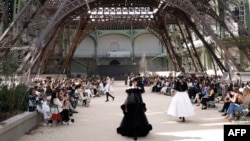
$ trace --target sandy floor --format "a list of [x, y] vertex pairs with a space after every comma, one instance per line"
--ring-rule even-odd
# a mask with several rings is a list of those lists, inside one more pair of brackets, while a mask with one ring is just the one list
[[[41, 125], [19, 138], [18, 141], [68, 141], [70, 140], [75, 141], [79, 140], [86, 141], [109, 141], [113, 140], [118, 141], [123, 141], [132, 140], [134, 139], [122, 136], [116, 133], [116, 129], [119, 125], [123, 115], [120, 106], [124, 101], [126, 96], [124, 83], [117, 81], [114, 84], [114, 92], [115, 100], [113, 101], [105, 102], [105, 96], [92, 98], [89, 108], [86, 107], [78, 106], [77, 109], [80, 113], [72, 115], [76, 122], [70, 125], [60, 125], [55, 127], [45, 126]], [[201, 110], [201, 107], [195, 106], [196, 116], [187, 118], [185, 123], [179, 122], [179, 118], [172, 117], [166, 114], [169, 103], [172, 97], [155, 93], [151, 93], [151, 88], [146, 86], [146, 92], [143, 97], [147, 107], [147, 112], [146, 112], [149, 122], [153, 125], [153, 130], [146, 137], [138, 138], [138, 140], [149, 141], [210, 141], [223, 141], [223, 124], [230, 124], [221, 115], [218, 111], [218, 109], [213, 109]], [[216, 104], [220, 108], [223, 104]]]

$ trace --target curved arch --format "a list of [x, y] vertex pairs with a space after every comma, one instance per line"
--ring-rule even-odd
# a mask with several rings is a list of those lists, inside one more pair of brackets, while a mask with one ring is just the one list
[[162, 53], [161, 46], [159, 44], [159, 40], [161, 39], [159, 39], [153, 35], [151, 34], [144, 34], [144, 36], [142, 35], [137, 37], [134, 41], [134, 51], [135, 55], [140, 56], [141, 56], [145, 53], [151, 53], [146, 55], [155, 54], [160, 54]]
[[[149, 32], [144, 32], [136, 35], [135, 37], [134, 35], [133, 42], [138, 38], [141, 36], [143, 36], [143, 35], [151, 33], [152, 32], [147, 31]], [[158, 37], [154, 34], [152, 35], [159, 39], [159, 37]]]
[[[112, 1], [109, 3], [108, 4], [106, 0], [104, 5], [100, 1], [96, 0], [89, 0], [87, 4], [86, 1], [80, 0], [76, 0], [72, 2], [68, 2], [64, 1], [58, 11], [54, 15], [50, 24], [50, 29], [48, 26], [47, 28], [45, 32], [46, 33], [43, 33], [44, 36], [41, 36], [36, 45], [38, 46], [45, 36], [48, 32], [51, 32], [52, 27], [56, 27], [62, 20], [68, 18], [66, 17], [71, 16], [79, 9], [80, 9], [80, 11], [79, 13], [83, 11], [84, 11], [85, 16], [89, 9], [88, 4], [93, 10], [93, 8], [101, 6], [108, 6], [113, 5], [113, 1]], [[133, 2], [133, 5], [143, 6], [156, 7], [157, 7], [158, 1], [155, 0], [155, 1], [149, 3], [147, 3], [148, 1], [142, 3], [138, 2]], [[173, 3], [173, 0], [165, 0], [165, 2], [169, 3]], [[119, 2], [117, 3], [123, 4], [123, 2]], [[179, 7], [175, 7], [180, 9], [182, 9]], [[98, 2], [98, 4], [94, 3], [97, 2]], [[178, 1], [180, 0], [175, 0]], [[154, 4], [152, 3], [154, 2]]]
[[[104, 36], [101, 38], [99, 38], [99, 44], [100, 42], [101, 46], [98, 47], [102, 47], [102, 51], [132, 51], [132, 47], [130, 38], [129, 37], [117, 34], [114, 34], [110, 35]], [[112, 46], [112, 42], [113, 44], [114, 42], [119, 43], [118, 47], [116, 47]], [[99, 53], [101, 53], [100, 51]]]
[[[109, 4], [108, 2], [110, 1], [106, 1], [105, 2], [103, 5], [100, 1], [96, 0], [89, 0], [86, 4], [86, 1], [84, 0], [76, 0], [72, 2], [68, 2], [64, 1], [59, 9], [55, 14], [52, 19], [54, 19], [53, 20], [50, 25], [53, 26], [51, 27], [55, 26], [68, 16], [72, 16], [79, 8], [81, 10], [79, 10], [80, 12], [78, 13], [82, 13], [86, 14], [90, 9], [87, 8], [93, 8], [91, 9], [101, 6], [111, 6], [115, 4], [111, 0]], [[138, 2], [133, 2], [133, 6], [137, 5], [140, 6], [147, 6], [152, 7], [157, 6], [158, 1], [156, 0], [155, 1], [156, 5], [152, 5], [152, 2], [148, 3], [147, 2], [147, 1], [142, 3]], [[119, 2], [117, 3], [124, 4], [124, 2]], [[95, 3], [96, 2], [98, 3]], [[91, 6], [88, 6], [89, 5]]]
[[96, 48], [95, 41], [95, 40], [89, 36], [88, 36], [81, 42], [80, 42], [75, 51], [73, 55], [73, 57], [94, 57], [96, 55], [96, 51], [95, 46]]
[[[72, 0], [70, 1], [66, 0], [61, 2], [60, 6], [54, 9], [55, 12], [50, 12], [52, 18], [48, 20], [49, 24], [45, 27], [43, 31], [38, 37], [34, 45], [35, 53], [31, 51], [29, 55], [23, 59], [22, 65], [28, 68], [36, 63], [33, 62], [39, 59], [36, 58], [42, 54], [43, 56], [43, 51], [51, 41], [53, 35], [68, 21], [72, 21], [75, 17], [81, 16], [80, 21], [76, 21], [73, 23], [78, 25], [75, 37], [70, 41], [72, 42], [69, 53], [67, 55], [67, 60], [64, 64], [64, 68], [66, 67], [73, 53], [72, 52], [77, 48], [77, 44], [80, 42], [94, 30], [97, 28], [116, 24], [129, 24], [137, 25], [143, 28], [147, 28], [148, 26], [150, 32], [165, 43], [165, 45], [170, 44], [171, 37], [168, 37], [168, 33], [167, 29], [163, 26], [170, 23], [175, 24], [176, 21], [169, 18], [163, 18], [165, 14], [167, 14], [173, 17], [177, 17], [181, 16], [172, 14], [176, 11], [181, 11], [192, 18], [194, 21], [195, 26], [192, 28], [203, 28], [212, 36], [214, 40], [225, 53], [229, 59], [230, 59], [238, 70], [239, 68], [234, 60], [233, 56], [227, 51], [225, 46], [215, 35], [209, 26], [205, 23], [204, 18], [200, 13], [202, 9], [198, 9], [201, 2], [206, 0], [197, 1], [189, 0], [166, 0], [158, 1], [160, 0], [144, 1], [129, 1], [127, 4], [123, 1], [115, 1], [87, 0]], [[128, 19], [123, 19], [118, 16], [119, 21], [115, 18], [110, 18], [103, 22], [98, 21], [96, 22], [91, 21], [88, 11], [92, 10], [93, 8], [104, 7], [118, 7], [120, 6], [126, 6], [130, 7], [141, 6], [146, 6], [154, 9], [158, 9], [158, 12], [154, 13], [155, 17], [150, 20], [144, 20], [139, 17], [134, 17], [132, 16]], [[141, 35], [137, 35], [133, 37], [135, 39]], [[30, 58], [28, 63], [24, 62], [28, 59], [26, 58]], [[213, 16], [217, 21], [216, 15]], [[202, 13], [206, 13], [208, 9]], [[168, 47], [172, 48], [173, 46]]]

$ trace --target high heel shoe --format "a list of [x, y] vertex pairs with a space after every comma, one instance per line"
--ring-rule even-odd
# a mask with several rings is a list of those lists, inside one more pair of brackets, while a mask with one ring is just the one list
[[137, 141], [137, 133], [134, 133], [134, 138], [133, 136], [134, 141]]
[[182, 117], [182, 122], [185, 122], [185, 117]]

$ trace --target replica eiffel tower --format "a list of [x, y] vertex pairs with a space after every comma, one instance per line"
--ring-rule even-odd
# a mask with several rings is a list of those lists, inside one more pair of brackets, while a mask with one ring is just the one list
[[[70, 62], [77, 47], [83, 39], [96, 29], [104, 27], [128, 27], [132, 25], [146, 29], [153, 34], [163, 42], [166, 48], [167, 53], [176, 71], [185, 71], [179, 58], [183, 55], [180, 50], [184, 49], [177, 44], [185, 45], [186, 55], [191, 61], [196, 71], [201, 72], [206, 71], [197, 53], [192, 34], [194, 34], [203, 44], [209, 53], [212, 59], [223, 72], [229, 72], [227, 65], [233, 66], [238, 71], [245, 71], [237, 61], [229, 50], [229, 44], [226, 44], [222, 39], [211, 27], [211, 23], [219, 24], [219, 29], [227, 33], [234, 44], [242, 53], [246, 60], [250, 61], [249, 48], [247, 48], [246, 39], [236, 37], [232, 30], [225, 21], [225, 18], [229, 18], [236, 22], [240, 25], [243, 24], [229, 5], [237, 5], [242, 1], [218, 0], [124, 0], [21, 0], [3, 0], [3, 4], [0, 11], [0, 23], [4, 28], [0, 37], [0, 62], [3, 64], [9, 61], [14, 61], [18, 63], [18, 74], [27, 76], [33, 73], [43, 73], [52, 68], [56, 73], [65, 73], [70, 64]], [[220, 50], [221, 55], [228, 59], [223, 63], [220, 57], [216, 54], [216, 50]], [[248, 30], [244, 30], [244, 37], [249, 38]], [[212, 43], [205, 39], [205, 35], [211, 37]]]

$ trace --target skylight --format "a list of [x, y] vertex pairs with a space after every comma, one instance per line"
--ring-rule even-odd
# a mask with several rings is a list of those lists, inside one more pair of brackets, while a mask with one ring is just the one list
[[122, 19], [127, 18], [132, 16], [133, 17], [138, 17], [145, 20], [152, 20], [152, 18], [154, 18], [153, 14], [153, 9], [149, 7], [97, 7], [99, 8], [95, 8], [88, 12], [89, 13], [89, 17], [91, 20], [92, 21], [101, 21], [111, 19], [117, 18], [115, 19], [124, 18]]

